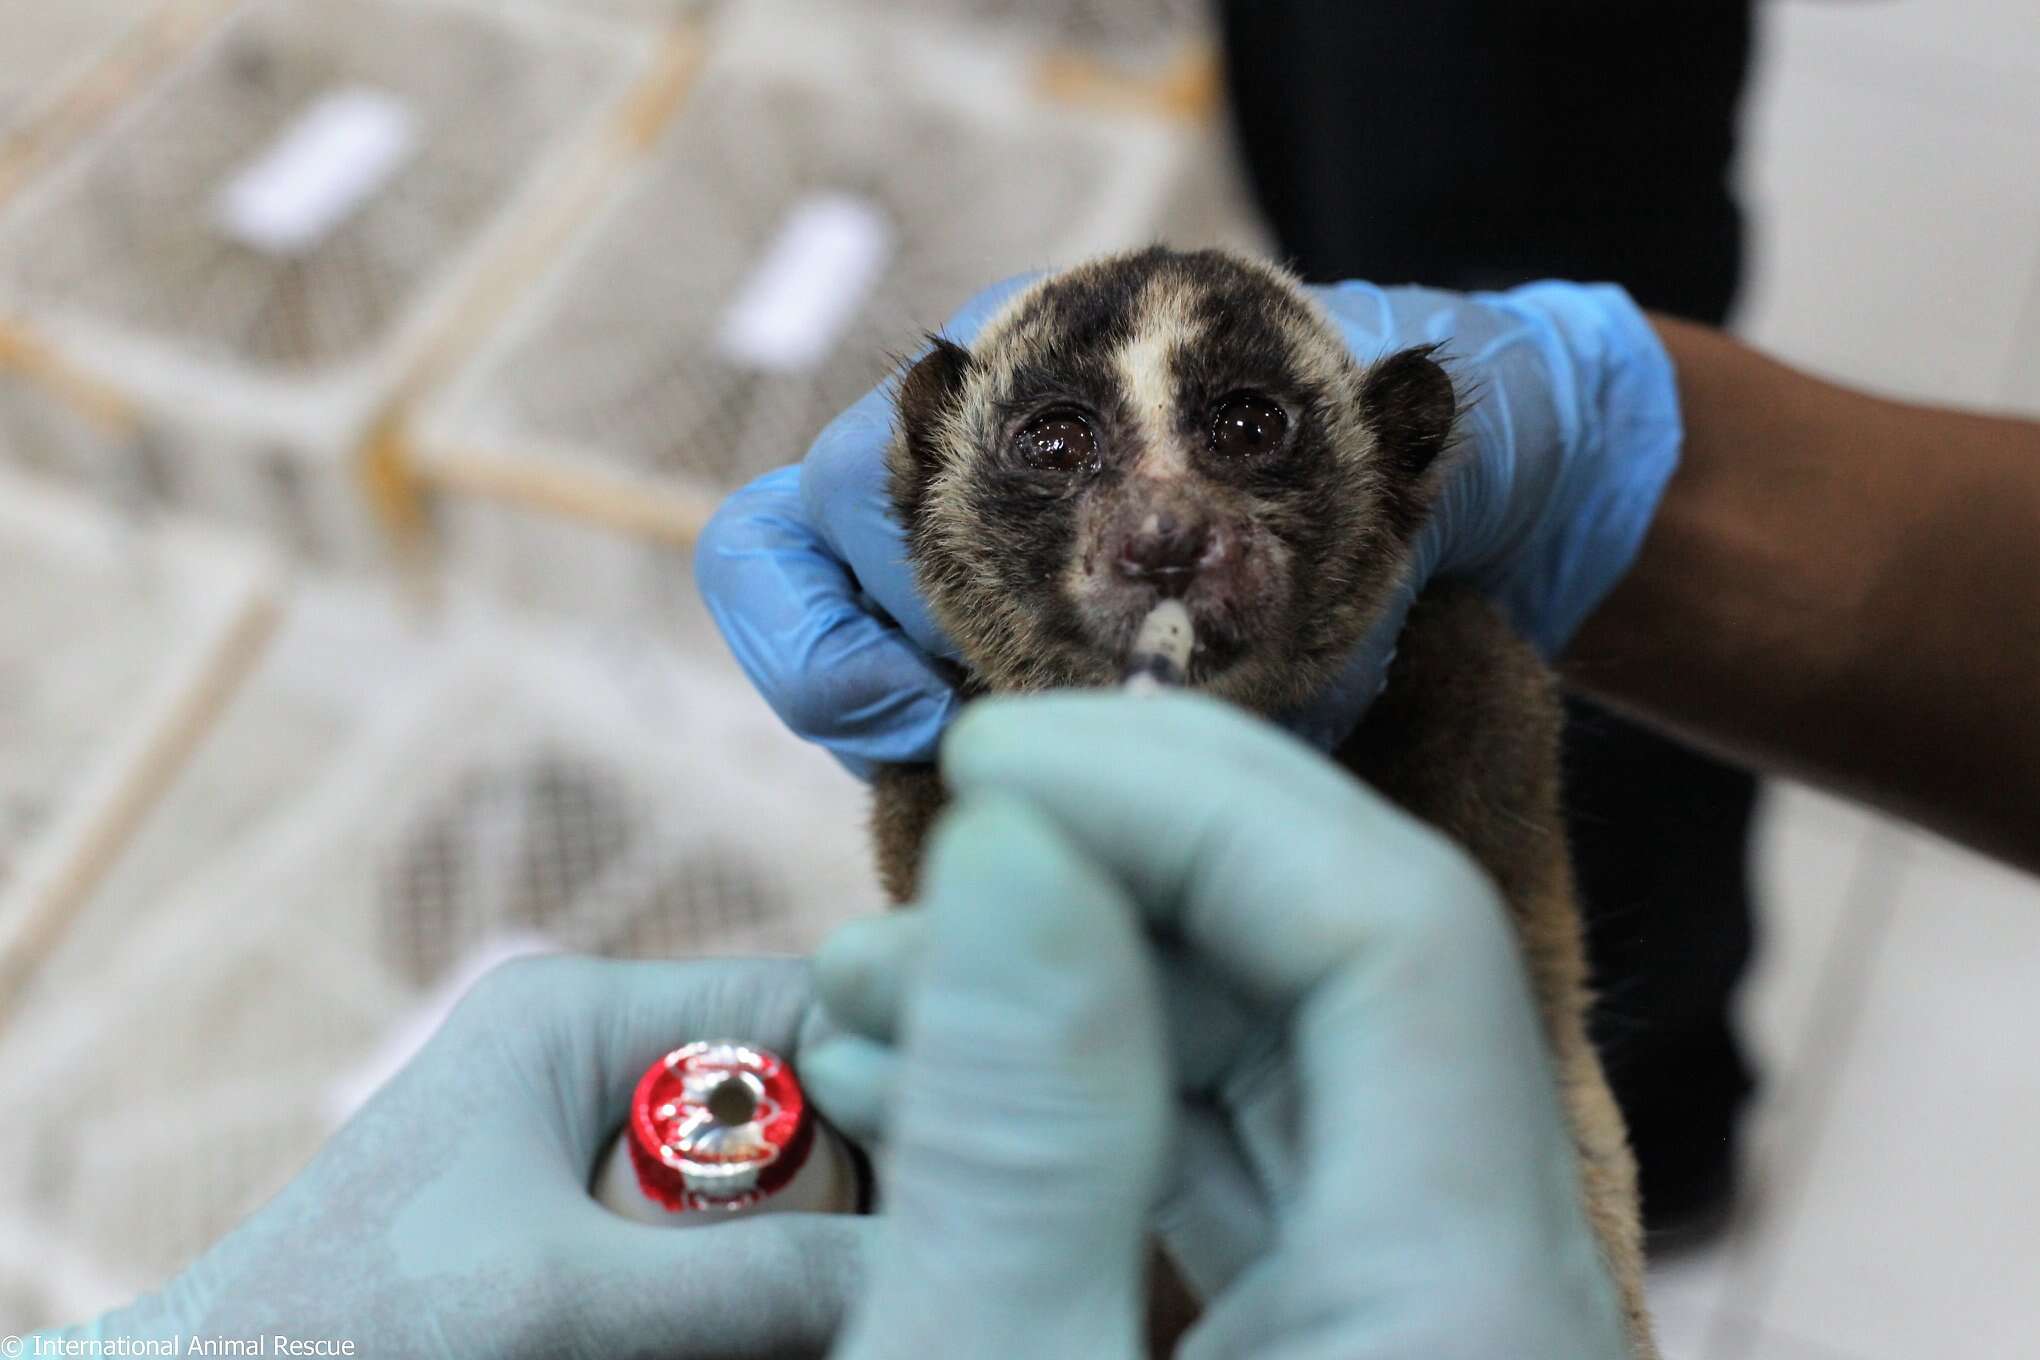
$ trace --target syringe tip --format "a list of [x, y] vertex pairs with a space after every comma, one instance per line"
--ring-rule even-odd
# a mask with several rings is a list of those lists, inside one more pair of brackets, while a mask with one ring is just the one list
[[1188, 611], [1179, 599], [1166, 599], [1157, 604], [1145, 618], [1136, 634], [1123, 676], [1124, 687], [1132, 693], [1151, 693], [1166, 688], [1178, 688], [1187, 683], [1189, 664], [1195, 641], [1194, 626]]

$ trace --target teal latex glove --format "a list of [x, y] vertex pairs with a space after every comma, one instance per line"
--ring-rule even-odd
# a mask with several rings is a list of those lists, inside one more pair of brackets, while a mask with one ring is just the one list
[[884, 1233], [874, 1252], [872, 1285], [838, 1354], [844, 1360], [884, 1357], [1132, 1356], [1140, 1338], [1144, 1307], [1145, 1221], [1161, 1185], [1171, 1103], [1156, 984], [1126, 890], [1027, 803], [988, 795], [967, 799], [935, 832], [928, 861], [927, 970], [904, 1015], [898, 1103], [884, 1175]]
[[[1403, 594], [1333, 687], [1290, 725], [1326, 750], [1344, 740], [1375, 695], [1409, 604], [1434, 576], [1472, 579], [1502, 606], [1518, 629], [1551, 658], [1630, 566], [1677, 461], [1682, 430], [1671, 362], [1641, 312], [1620, 288], [1548, 282], [1485, 295], [1352, 283], [1314, 290], [1357, 357], [1367, 362], [1409, 345], [1435, 341], [1465, 400], [1458, 462], [1417, 544]], [[876, 763], [928, 761], [960, 704], [941, 661], [957, 656], [919, 598], [887, 496], [884, 455], [894, 415], [891, 383], [869, 394], [822, 432], [802, 464], [772, 472], [732, 496], [706, 528], [695, 556], [696, 577], [711, 613], [747, 673], [786, 724], [863, 775]], [[1009, 280], [973, 299], [942, 333], [966, 345], [1030, 278]]]
[[[1279, 730], [1205, 699], [1104, 694], [982, 701], [952, 726], [941, 760], [959, 808], [937, 838], [922, 912], [859, 923], [834, 937], [817, 959], [818, 985], [831, 1016], [855, 1034], [813, 1048], [804, 1071], [810, 1089], [837, 1117], [886, 1128], [894, 1213], [857, 1335], [925, 1316], [949, 1327], [957, 1353], [1006, 1355], [1027, 1342], [964, 1329], [977, 1307], [1057, 1326], [1066, 1307], [1113, 1343], [1027, 1353], [1121, 1354], [1129, 1273], [1128, 1197], [1152, 1188], [1150, 1081], [1137, 1071], [1159, 1015], [1181, 1097], [1173, 1173], [1158, 1216], [1165, 1240], [1211, 1308], [1187, 1342], [1191, 1357], [1507, 1357], [1516, 1360], [1612, 1360], [1627, 1354], [1618, 1302], [1581, 1208], [1573, 1152], [1514, 940], [1493, 887], [1457, 849]], [[1125, 915], [1135, 910], [1152, 936], [1149, 972], [1127, 960]]]
[[705, 1228], [648, 1227], [610, 1213], [588, 1195], [593, 1170], [620, 1128], [635, 1081], [660, 1054], [690, 1037], [740, 1034], [795, 1059], [811, 992], [807, 965], [785, 960], [630, 963], [584, 959], [520, 960], [488, 975], [417, 1058], [347, 1124], [282, 1192], [155, 1295], [59, 1336], [76, 1339], [212, 1336], [353, 1340], [355, 1355], [390, 1358], [773, 1356], [823, 1353], [860, 1285], [864, 1248], [876, 1221], [844, 1216], [773, 1214]]

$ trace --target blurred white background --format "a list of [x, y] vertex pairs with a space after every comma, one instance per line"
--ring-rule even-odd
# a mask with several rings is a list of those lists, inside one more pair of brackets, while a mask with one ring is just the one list
[[[1774, 789], [1762, 833], [1763, 937], [1744, 1011], [1764, 1069], [1752, 1179], [1725, 1242], [1659, 1271], [1656, 1298], [1668, 1355], [1699, 1360], [1888, 1360], [1929, 1355], [1994, 1360], [2040, 1351], [2040, 1071], [2023, 1041], [2040, 1023], [2040, 885], [1890, 820], [1804, 789]], [[1741, 330], [1766, 349], [1839, 379], [1923, 401], [2040, 413], [2040, 178], [2040, 10], [2022, 0], [1780, 4], [1765, 5], [1743, 178], [1756, 249]]]
[[[159, 1281], [271, 1192], [490, 958], [552, 946], [649, 955], [808, 947], [836, 919], [875, 907], [856, 784], [780, 730], [730, 663], [695, 602], [685, 545], [722, 491], [785, 458], [976, 287], [1007, 274], [1149, 239], [1252, 244], [1190, 0], [1044, 5], [1027, 21], [959, 0], [793, 12], [772, 0], [724, 8], [645, 0], [0, 0], [0, 1097], [0, 1333], [93, 1313]], [[1764, 1071], [1745, 1196], [1722, 1240], [1657, 1271], [1659, 1319], [1673, 1360], [1991, 1360], [2040, 1351], [2040, 1072], [2022, 1039], [2040, 1026], [2040, 886], [1859, 808], [1790, 786], [1769, 794], [1760, 839], [1764, 941], [1745, 1016]], [[1742, 169], [1755, 253], [1741, 329], [1764, 347], [1823, 372], [1903, 396], [2040, 413], [2040, 19], [2029, 0], [1767, 4]], [[953, 29], [899, 19], [949, 9]]]

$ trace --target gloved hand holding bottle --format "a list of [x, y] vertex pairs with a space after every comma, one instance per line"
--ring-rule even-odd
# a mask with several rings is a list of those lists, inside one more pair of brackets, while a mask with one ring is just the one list
[[769, 1214], [702, 1229], [651, 1228], [608, 1211], [589, 1195], [590, 1174], [615, 1137], [633, 1086], [653, 1059], [689, 1038], [739, 1034], [796, 1061], [812, 995], [805, 961], [773, 960], [626, 963], [592, 958], [520, 960], [486, 976], [423, 1051], [348, 1123], [286, 1188], [160, 1290], [95, 1321], [54, 1334], [73, 1343], [208, 1338], [353, 1343], [352, 1354], [379, 1360], [529, 1357], [533, 1360], [822, 1355], [858, 1287], [875, 1219], [838, 1215]]

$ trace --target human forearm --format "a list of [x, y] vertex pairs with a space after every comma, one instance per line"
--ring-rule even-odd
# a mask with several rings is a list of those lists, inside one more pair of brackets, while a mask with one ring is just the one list
[[1763, 766], [1794, 772], [1872, 800], [2029, 867], [2040, 867], [2040, 840], [2031, 811], [2040, 795], [2040, 425], [1880, 401], [1797, 373], [1711, 331], [1661, 319], [1655, 324], [1676, 364], [1687, 433], [1681, 463], [1633, 567], [1584, 626], [1564, 660], [1568, 677], [1584, 690]]

